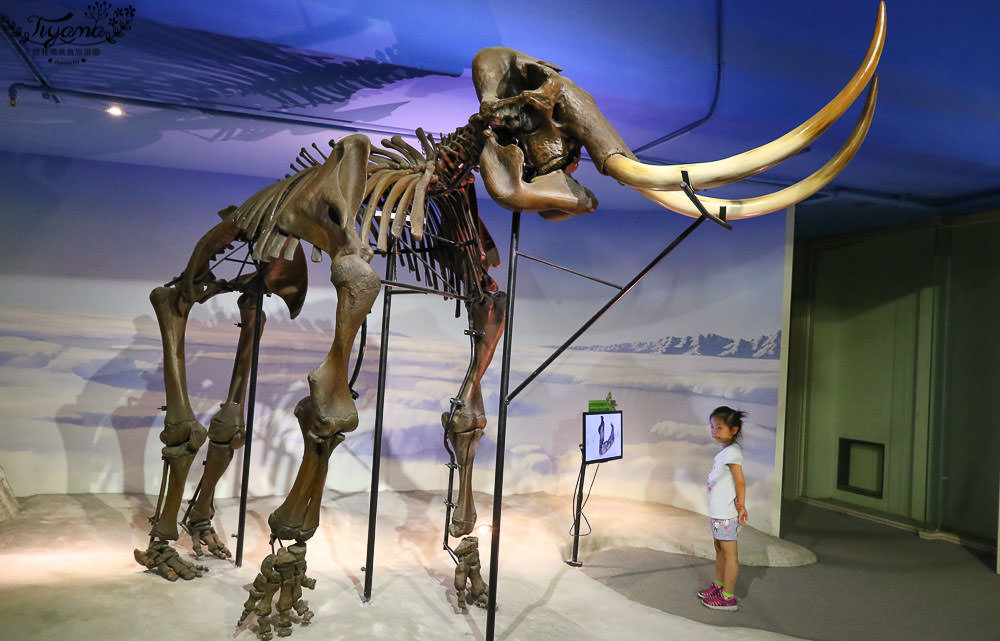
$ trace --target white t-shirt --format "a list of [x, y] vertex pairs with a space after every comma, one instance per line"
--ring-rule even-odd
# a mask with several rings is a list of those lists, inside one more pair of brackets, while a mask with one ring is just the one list
[[740, 445], [734, 443], [725, 447], [714, 457], [713, 466], [708, 476], [708, 489], [709, 517], [720, 519], [730, 519], [737, 518], [738, 512], [733, 502], [736, 497], [735, 485], [732, 473], [728, 465], [733, 464], [743, 465], [743, 453]]

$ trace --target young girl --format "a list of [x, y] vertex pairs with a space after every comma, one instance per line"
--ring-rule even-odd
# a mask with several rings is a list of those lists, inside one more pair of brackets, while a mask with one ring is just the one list
[[708, 476], [709, 513], [716, 554], [715, 571], [715, 581], [708, 587], [697, 592], [705, 606], [714, 609], [734, 611], [738, 609], [738, 601], [734, 594], [739, 568], [738, 562], [737, 541], [740, 527], [748, 522], [748, 514], [745, 506], [746, 494], [746, 484], [742, 469], [743, 453], [739, 443], [742, 435], [742, 422], [747, 413], [721, 405], [710, 414], [711, 437], [724, 446], [714, 458], [713, 467]]

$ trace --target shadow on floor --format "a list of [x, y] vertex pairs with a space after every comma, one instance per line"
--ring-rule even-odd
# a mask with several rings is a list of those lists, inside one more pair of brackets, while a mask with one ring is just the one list
[[584, 558], [582, 571], [635, 601], [678, 616], [715, 625], [756, 628], [819, 641], [895, 641], [936, 640], [993, 641], [1000, 640], [999, 577], [994, 570], [994, 560], [951, 543], [921, 540], [916, 534], [796, 502], [784, 505], [784, 538], [811, 549], [819, 557], [816, 564], [794, 568], [742, 567], [736, 591], [742, 606], [738, 612], [716, 612], [703, 607], [694, 592], [713, 578], [713, 561], [645, 549], [627, 548], [606, 549]]

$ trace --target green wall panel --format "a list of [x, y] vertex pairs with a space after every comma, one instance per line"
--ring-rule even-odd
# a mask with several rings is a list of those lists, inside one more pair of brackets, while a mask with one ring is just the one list
[[[816, 241], [796, 249], [807, 255], [795, 267], [808, 273], [796, 276], [791, 343], [799, 352], [791, 354], [788, 422], [789, 456], [798, 458], [785, 464], [794, 474], [794, 482], [785, 484], [786, 495], [834, 500], [979, 540], [995, 541], [1000, 469], [1000, 245], [1000, 216], [991, 214], [848, 239]], [[884, 487], [880, 498], [836, 488], [840, 438], [884, 444]], [[857, 460], [855, 472], [870, 488], [874, 483], [871, 461]]]
[[[914, 484], [913, 466], [926, 467], [926, 460], [914, 461], [915, 455], [926, 457], [925, 446], [915, 447], [915, 433], [926, 433], [926, 411], [919, 413], [925, 423], [915, 426], [916, 407], [925, 403], [926, 386], [919, 383], [927, 374], [919, 370], [930, 350], [930, 333], [926, 331], [934, 307], [926, 302], [933, 279], [934, 230], [922, 229], [897, 234], [877, 236], [851, 242], [815, 244], [811, 262], [810, 335], [806, 386], [804, 492], [808, 497], [833, 499], [905, 518], [922, 518], [924, 489], [921, 476]], [[881, 499], [837, 489], [839, 439], [843, 438], [885, 444], [884, 492]], [[916, 505], [921, 514], [912, 514]]]
[[978, 538], [990, 540], [996, 538], [997, 481], [1000, 470], [1000, 342], [997, 335], [1000, 328], [1000, 221], [959, 226], [951, 230], [946, 322], [945, 375], [942, 420], [943, 475], [941, 512], [943, 529]]

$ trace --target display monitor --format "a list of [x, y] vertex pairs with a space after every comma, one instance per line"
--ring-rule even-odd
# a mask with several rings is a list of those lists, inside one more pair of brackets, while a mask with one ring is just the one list
[[604, 411], [602, 412], [583, 412], [583, 451], [585, 464], [598, 463], [623, 458], [622, 411]]

